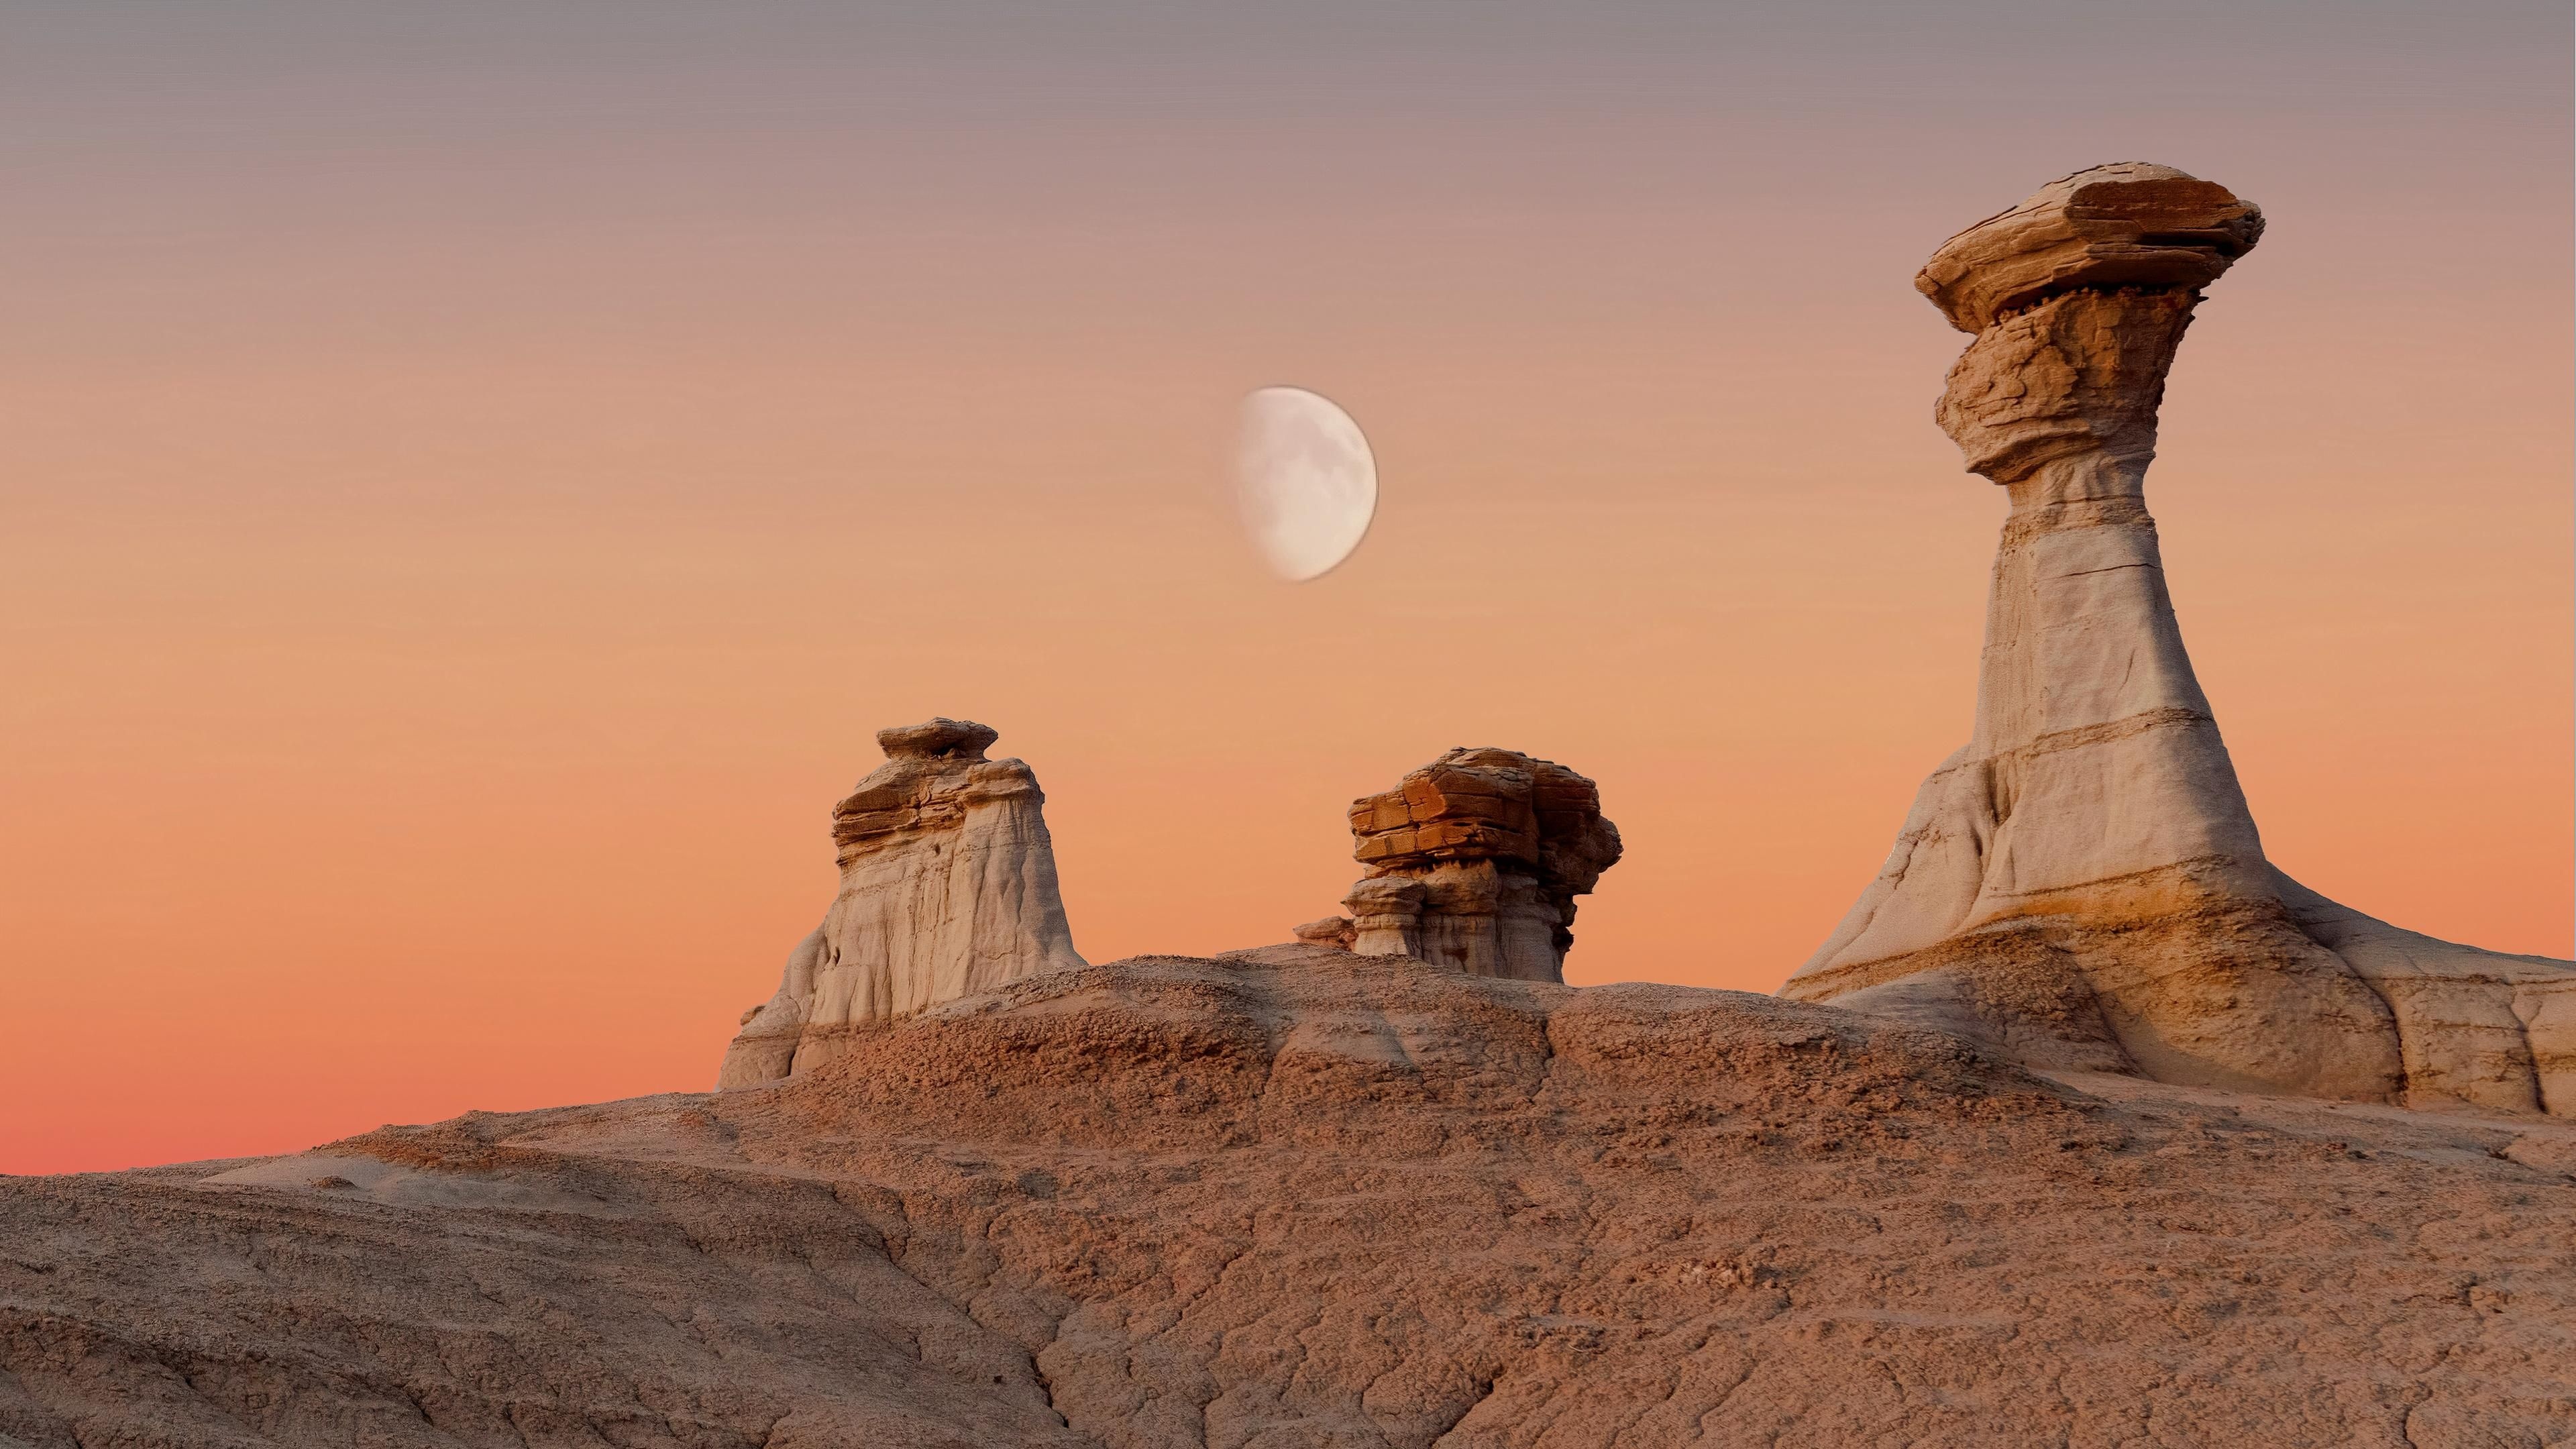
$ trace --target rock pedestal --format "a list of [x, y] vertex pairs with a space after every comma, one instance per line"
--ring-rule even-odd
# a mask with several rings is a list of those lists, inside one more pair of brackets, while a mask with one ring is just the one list
[[1366, 872], [1342, 904], [1353, 914], [1298, 927], [1299, 938], [1375, 955], [1403, 955], [1481, 976], [1560, 983], [1578, 895], [1588, 893], [1622, 852], [1616, 827], [1602, 817], [1595, 783], [1563, 766], [1504, 749], [1455, 749], [1407, 775], [1395, 790], [1355, 800], [1349, 811], [1357, 858]]
[[2074, 174], [1946, 242], [1916, 284], [1972, 341], [1951, 370], [1935, 416], [1974, 470], [2007, 489], [2010, 504], [1995, 560], [1973, 738], [1926, 781], [1880, 875], [1782, 995], [1902, 1014], [1979, 1036], [2040, 1064], [2142, 1071], [2160, 1079], [2364, 1099], [2460, 1102], [2576, 1114], [2576, 977], [2565, 963], [2487, 953], [2399, 931], [2301, 889], [2269, 864], [2213, 715], [2181, 641], [2143, 493], [2166, 373], [2202, 293], [2261, 237], [2260, 211], [2221, 187], [2162, 166], [2123, 163]]
[[998, 733], [984, 724], [936, 719], [923, 724], [882, 730], [876, 738], [888, 759], [832, 811], [842, 886], [822, 924], [790, 953], [778, 994], [747, 1012], [721, 1066], [718, 1087], [747, 1086], [801, 1072], [830, 1057], [853, 1028], [902, 1016], [1044, 971], [1084, 965], [1072, 944], [1042, 810], [1044, 796], [1029, 768], [1018, 760], [985, 758]]

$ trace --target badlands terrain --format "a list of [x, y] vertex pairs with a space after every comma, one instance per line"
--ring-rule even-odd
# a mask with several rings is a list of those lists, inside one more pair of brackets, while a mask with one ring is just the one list
[[2576, 1123], [2227, 1093], [2104, 1075], [2036, 1076], [1941, 1033], [1754, 995], [1643, 985], [1566, 989], [1296, 944], [1214, 961], [1156, 957], [1047, 973], [862, 1033], [842, 1056], [773, 1086], [386, 1129], [293, 1158], [0, 1183], [0, 1441], [26, 1446], [1116, 1446], [1876, 1444], [2505, 1446], [2576, 1440]]
[[1563, 986], [1578, 906], [1624, 851], [1592, 780], [1510, 749], [1455, 749], [1348, 807], [1359, 874], [1338, 915], [1295, 927], [1295, 942], [1220, 957], [1087, 963], [1076, 950], [1033, 770], [987, 754], [994, 728], [945, 718], [879, 732], [885, 759], [831, 814], [840, 890], [713, 1065], [718, 1091], [384, 1129], [287, 1158], [0, 1182], [0, 1449], [178, 1446], [1046, 1446], [2313, 1445], [2478, 1449], [2576, 1443], [2576, 968], [2430, 939], [2322, 898], [2272, 866], [2182, 641], [2143, 490], [2166, 373], [2202, 294], [2260, 240], [2254, 204], [2171, 168], [2128, 163], [2073, 174], [1950, 239], [1916, 283], [1970, 341], [1935, 411], [1973, 470], [2006, 490], [1972, 739], [1927, 779], [1884, 867], [1779, 998], [1655, 985]]

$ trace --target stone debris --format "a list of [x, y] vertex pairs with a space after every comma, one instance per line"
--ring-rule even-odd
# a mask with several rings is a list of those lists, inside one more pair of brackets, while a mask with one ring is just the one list
[[834, 808], [832, 820], [842, 885], [822, 924], [791, 951], [777, 995], [746, 1012], [719, 1071], [719, 1087], [749, 1086], [803, 1072], [839, 1051], [851, 1029], [907, 1015], [1036, 974], [1085, 964], [1072, 944], [1036, 778], [1021, 760], [985, 758], [998, 735], [990, 726], [942, 718], [877, 733], [886, 761]]
[[1927, 779], [1880, 875], [1782, 995], [1897, 1014], [1964, 1034], [2038, 1064], [2133, 1071], [2180, 1083], [2576, 1115], [2576, 973], [2567, 962], [2486, 952], [2409, 933], [2317, 897], [2271, 865], [2179, 633], [2143, 492], [2167, 370], [2204, 289], [2262, 236], [2260, 210], [2221, 187], [2166, 167], [2126, 162], [2079, 172], [1948, 240], [1915, 282], [1972, 341], [1951, 370], [1935, 416], [1974, 470], [2008, 489], [2010, 504], [1994, 567], [1973, 738]]

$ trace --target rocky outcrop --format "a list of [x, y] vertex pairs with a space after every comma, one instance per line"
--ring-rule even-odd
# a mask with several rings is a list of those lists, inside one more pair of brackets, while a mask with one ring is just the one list
[[1352, 918], [1334, 916], [1311, 921], [1294, 928], [1293, 935], [1300, 942], [1337, 949], [1350, 949], [1356, 940], [1356, 928]]
[[1602, 816], [1595, 783], [1563, 766], [1508, 750], [1459, 748], [1406, 775], [1396, 789], [1354, 801], [1348, 813], [1364, 875], [1343, 903], [1351, 918], [1328, 918], [1296, 928], [1299, 940], [1380, 955], [1403, 955], [1485, 977], [1561, 983], [1577, 895], [1587, 894], [1622, 852], [1616, 827]]
[[2576, 1114], [2576, 980], [2567, 963], [2484, 952], [2403, 932], [2307, 892], [2272, 867], [2179, 634], [2143, 492], [2167, 370], [2202, 293], [2261, 237], [2260, 211], [2221, 187], [2163, 166], [2124, 163], [2077, 173], [1948, 240], [1916, 284], [1973, 341], [1952, 368], [1935, 416], [1974, 470], [2007, 489], [2010, 505], [1995, 560], [1973, 738], [1926, 781], [1880, 875], [1783, 995], [1893, 1013], [1977, 1036], [2033, 1062], [2128, 1070], [2179, 1082]]
[[746, 1013], [720, 1068], [719, 1087], [747, 1086], [802, 1072], [837, 1053], [852, 1028], [898, 1017], [1041, 972], [1085, 964], [1072, 945], [1037, 781], [1020, 760], [985, 758], [998, 733], [986, 725], [942, 719], [879, 731], [877, 741], [888, 759], [832, 811], [842, 885], [822, 924], [791, 951], [777, 995]]

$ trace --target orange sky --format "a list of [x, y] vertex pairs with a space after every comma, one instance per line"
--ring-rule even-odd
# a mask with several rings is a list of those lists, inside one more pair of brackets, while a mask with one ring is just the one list
[[[1443, 49], [1406, 34], [1325, 59], [1311, 95], [1260, 70], [1250, 39], [1198, 33], [1171, 71], [1088, 55], [1032, 70], [1036, 41], [923, 28], [913, 89], [860, 102], [799, 66], [842, 36], [794, 31], [624, 50], [470, 24], [397, 35], [249, 5], [310, 48], [63, 28], [0, 96], [13, 253], [0, 355], [0, 619], [0, 1171], [46, 1171], [282, 1150], [392, 1121], [707, 1085], [729, 1031], [830, 898], [829, 805], [875, 763], [874, 729], [939, 713], [989, 721], [1044, 782], [1076, 942], [1090, 958], [1255, 945], [1329, 909], [1353, 874], [1340, 807], [1453, 743], [1525, 748], [1595, 776], [1629, 853], [1582, 909], [1569, 976], [1771, 989], [1815, 947], [1879, 863], [1920, 777], [1966, 737], [1999, 490], [1964, 474], [1928, 412], [1959, 338], [1908, 285], [1940, 237], [2078, 165], [2133, 156], [2184, 165], [2262, 202], [2273, 229], [2203, 308], [2174, 376], [2151, 491], [2185, 632], [2275, 860], [2314, 888], [2410, 927], [2503, 949], [2569, 954], [2572, 901], [2569, 151], [2564, 8], [2495, 7], [2495, 35], [2444, 38], [2333, 19], [2203, 39], [2188, 71], [2142, 41], [2002, 97], [1948, 83], [1938, 51], [1795, 32]], [[1270, 381], [1317, 387], [1352, 410], [1379, 449], [1383, 511], [1351, 563], [1305, 587], [1264, 576], [1213, 491], [1237, 396]]]

